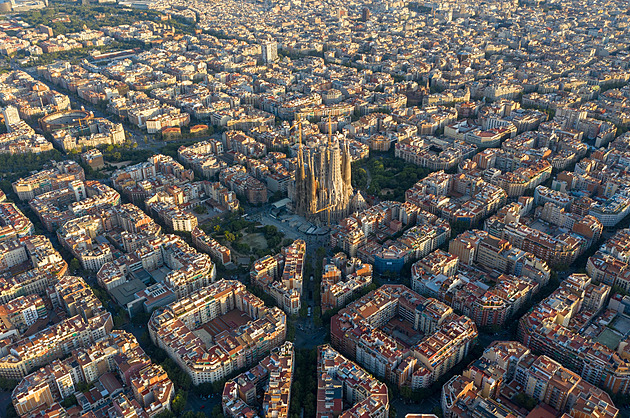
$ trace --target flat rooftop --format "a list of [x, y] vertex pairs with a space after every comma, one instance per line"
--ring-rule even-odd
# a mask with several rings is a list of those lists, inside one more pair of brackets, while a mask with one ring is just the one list
[[423, 333], [414, 329], [411, 323], [399, 317], [393, 317], [386, 325], [381, 328], [381, 330], [397, 340], [400, 344], [406, 348], [409, 348], [419, 342], [424, 337]]
[[147, 287], [140, 279], [135, 278], [121, 285], [116, 287], [109, 291], [110, 294], [118, 305], [124, 307], [130, 302], [136, 299], [135, 293], [139, 292], [143, 290]]
[[203, 325], [202, 328], [213, 337], [224, 331], [237, 328], [253, 320], [243, 312], [237, 309], [234, 309], [219, 317]]

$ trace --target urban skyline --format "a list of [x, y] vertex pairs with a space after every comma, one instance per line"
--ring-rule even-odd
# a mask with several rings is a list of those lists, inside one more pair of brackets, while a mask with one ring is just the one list
[[0, 417], [163, 418], [240, 417], [333, 418], [538, 418], [630, 418], [630, 6], [625, 0], [446, 0], [434, 1], [190, 0], [0, 0]]

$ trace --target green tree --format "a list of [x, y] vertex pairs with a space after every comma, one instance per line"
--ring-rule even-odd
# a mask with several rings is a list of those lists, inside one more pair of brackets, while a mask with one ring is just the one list
[[216, 418], [223, 418], [224, 416], [221, 406], [221, 405], [216, 404], [218, 405], [215, 405], [211, 413], [211, 417]]
[[18, 381], [12, 379], [0, 378], [0, 388], [4, 390], [10, 390], [14, 389], [17, 385]]
[[[167, 373], [169, 377], [173, 382], [178, 389], [186, 391], [192, 386], [192, 382], [190, 376], [179, 367], [172, 359], [168, 358], [165, 352], [161, 349], [157, 349], [152, 352], [158, 355], [164, 359], [160, 364], [164, 369]], [[151, 355], [152, 359], [156, 362], [156, 355]]]
[[321, 310], [320, 306], [315, 306], [315, 308], [313, 310], [313, 319], [314, 325], [318, 327], [322, 326], [323, 322], [322, 321]]
[[538, 403], [535, 399], [528, 395], [524, 393], [518, 393], [513, 397], [513, 401], [520, 406], [530, 411], [534, 409]]
[[73, 258], [70, 263], [68, 269], [71, 273], [71, 274], [75, 274], [81, 270], [81, 265], [78, 259], [74, 258]]
[[181, 390], [178, 390], [172, 402], [172, 409], [173, 413], [177, 416], [181, 415], [186, 405], [187, 397], [187, 393], [180, 389]]
[[193, 210], [195, 213], [200, 214], [206, 214], [207, 212], [207, 207], [204, 205], [197, 205]]
[[71, 395], [67, 397], [62, 400], [61, 405], [62, 406], [67, 409], [68, 408], [72, 407], [72, 406], [77, 404], [77, 400], [75, 396], [73, 395]]
[[88, 392], [93, 386], [93, 384], [89, 384], [85, 382], [79, 382], [76, 386], [76, 390], [79, 392], [84, 393]]
[[292, 321], [288, 321], [287, 326], [288, 324], [287, 329], [286, 338], [288, 341], [292, 341], [295, 339], [295, 335], [296, 331], [295, 332], [295, 327]]

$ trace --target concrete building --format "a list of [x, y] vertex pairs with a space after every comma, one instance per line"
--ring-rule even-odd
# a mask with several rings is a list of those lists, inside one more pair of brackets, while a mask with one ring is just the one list
[[274, 41], [264, 42], [261, 46], [262, 52], [262, 61], [265, 63], [271, 63], [275, 62], [278, 58], [278, 43]]

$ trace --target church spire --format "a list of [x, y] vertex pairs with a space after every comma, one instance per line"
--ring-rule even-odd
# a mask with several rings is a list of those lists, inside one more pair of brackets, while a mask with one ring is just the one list
[[342, 162], [342, 172], [344, 185], [348, 190], [352, 190], [351, 177], [351, 157], [349, 151], [348, 143], [346, 142], [343, 147]]
[[307, 210], [306, 199], [306, 186], [307, 188], [304, 158], [301, 136], [302, 136], [302, 127], [299, 115], [295, 125], [298, 129], [298, 139], [297, 168], [295, 178], [295, 200], [294, 198], [295, 209], [297, 213], [303, 213]]

